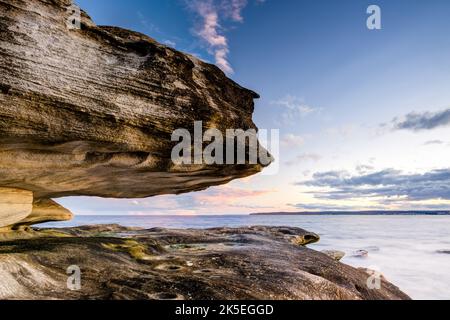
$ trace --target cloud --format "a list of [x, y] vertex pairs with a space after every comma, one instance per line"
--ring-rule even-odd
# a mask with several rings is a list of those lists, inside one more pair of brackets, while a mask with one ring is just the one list
[[248, 204], [229, 204], [228, 207], [230, 208], [247, 209], [255, 210], [268, 209], [273, 209], [273, 207], [271, 206], [256, 205]]
[[313, 153], [303, 153], [305, 154], [301, 154], [295, 157], [295, 159], [290, 161], [285, 162], [286, 165], [291, 166], [295, 165], [302, 162], [309, 161], [315, 162], [319, 161], [322, 157], [320, 155]]
[[224, 33], [224, 29], [220, 23], [228, 21], [244, 23], [244, 19], [242, 13], [244, 9], [248, 4], [247, 0], [195, 0], [193, 1], [187, 1], [189, 9], [195, 13], [200, 20], [196, 29], [194, 30], [196, 35], [206, 42], [209, 50], [212, 54], [214, 56], [216, 65], [228, 74], [233, 74], [233, 69], [228, 60], [229, 50], [228, 40]]
[[146, 199], [115, 199], [91, 197], [69, 197], [58, 199], [59, 203], [71, 209], [75, 214], [86, 215], [92, 214], [117, 215], [126, 215], [141, 214], [144, 212], [148, 214], [157, 214], [163, 212], [170, 214], [175, 214], [183, 207], [176, 197], [166, 195], [164, 196], [159, 196]]
[[239, 22], [243, 22], [244, 20], [242, 16], [242, 12], [243, 10], [247, 5], [247, 0], [229, 0], [227, 1], [222, 1], [222, 9], [229, 18], [234, 21]]
[[377, 172], [355, 175], [350, 174], [348, 171], [333, 171], [314, 173], [312, 180], [296, 183], [298, 185], [326, 188], [332, 190], [312, 192], [317, 198], [332, 199], [346, 199], [362, 197], [389, 197], [406, 200], [432, 200], [436, 199], [445, 200], [450, 200], [450, 169], [444, 169], [434, 170], [420, 174], [405, 174], [400, 171], [392, 169], [388, 169]]
[[356, 165], [356, 170], [359, 174], [363, 174], [368, 172], [374, 170], [374, 167], [370, 165], [358, 165], [357, 167]]
[[73, 211], [77, 215], [159, 215], [164, 214], [171, 215], [231, 213], [257, 209], [265, 209], [270, 208], [261, 204], [258, 197], [266, 195], [277, 191], [275, 190], [252, 190], [225, 185], [218, 187], [214, 187], [204, 191], [194, 193], [178, 195], [164, 195], [141, 199], [116, 199], [89, 197], [69, 197], [58, 199], [60, 203]]
[[297, 204], [289, 204], [287, 205], [301, 210], [308, 211], [350, 211], [355, 210], [353, 206], [344, 205], [330, 204], [318, 204], [320, 203], [312, 204], [304, 204], [301, 203]]
[[327, 212], [337, 212], [342, 211], [346, 212], [359, 211], [384, 211], [388, 210], [411, 211], [426, 211], [430, 210], [435, 211], [437, 210], [442, 211], [449, 211], [449, 203], [432, 204], [430, 203], [423, 203], [416, 201], [410, 202], [400, 201], [397, 199], [386, 199], [378, 201], [378, 204], [374, 205], [348, 205], [332, 204], [322, 203], [304, 204], [300, 203], [296, 204], [286, 204], [302, 211]]
[[396, 118], [392, 120], [393, 130], [409, 130], [414, 131], [429, 130], [450, 125], [450, 109], [440, 111], [436, 112], [412, 113], [407, 114], [403, 119]]
[[427, 141], [423, 144], [426, 145], [439, 145], [444, 144], [444, 141], [440, 140], [431, 140]]
[[250, 190], [239, 188], [235, 188], [227, 186], [221, 186], [223, 187], [212, 188], [205, 192], [198, 193], [192, 195], [193, 201], [199, 205], [202, 205], [209, 204], [207, 205], [216, 204], [221, 206], [226, 205], [237, 205], [235, 201], [239, 199], [251, 198], [260, 196], [265, 195], [269, 193], [274, 192], [273, 190]]
[[303, 136], [292, 134], [286, 134], [281, 138], [280, 143], [282, 146], [289, 147], [298, 147], [303, 145], [305, 141], [305, 139]]
[[304, 103], [303, 99], [297, 97], [292, 95], [287, 95], [282, 98], [278, 100], [270, 102], [272, 105], [276, 105], [283, 108], [285, 110], [281, 113], [282, 123], [291, 125], [294, 124], [300, 119], [308, 115], [319, 110]]
[[261, 204], [261, 199], [263, 199], [270, 194], [276, 192], [276, 190], [252, 190], [241, 188], [237, 188], [226, 185], [219, 187], [215, 187], [202, 192], [195, 193], [185, 196], [190, 198], [187, 207], [198, 212], [219, 213], [228, 213], [245, 212], [249, 210], [262, 209], [267, 209], [272, 207]]
[[354, 136], [356, 131], [359, 127], [353, 124], [346, 124], [336, 127], [331, 127], [326, 129], [325, 132], [328, 136], [343, 138]]
[[172, 48], [176, 47], [176, 42], [170, 40], [166, 40], [164, 41], [163, 42], [163, 43], [170, 47], [174, 47]]

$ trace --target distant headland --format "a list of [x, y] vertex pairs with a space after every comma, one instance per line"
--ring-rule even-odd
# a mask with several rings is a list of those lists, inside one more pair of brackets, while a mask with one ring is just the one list
[[423, 210], [409, 211], [385, 211], [379, 210], [381, 211], [326, 211], [314, 212], [310, 211], [298, 212], [279, 212], [257, 213], [253, 213], [249, 215], [291, 215], [289, 216], [296, 215], [309, 215], [307, 216], [316, 215], [450, 215], [450, 211], [446, 210], [435, 211], [431, 210], [427, 210], [421, 211]]

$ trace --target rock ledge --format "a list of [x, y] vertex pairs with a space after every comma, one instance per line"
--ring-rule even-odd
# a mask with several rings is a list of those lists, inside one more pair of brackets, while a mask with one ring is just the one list
[[[106, 225], [53, 230], [39, 230], [32, 239], [0, 242], [0, 298], [7, 299], [220, 299], [346, 299], [410, 299], [407, 295], [382, 278], [380, 290], [370, 290], [367, 285], [368, 273], [343, 264], [324, 254], [295, 244], [297, 239], [315, 239], [317, 235], [298, 228], [281, 227], [217, 228], [205, 230], [174, 230], [159, 228], [146, 230], [125, 228], [115, 225]], [[67, 268], [74, 265], [81, 269], [82, 290], [72, 291], [67, 289]]]

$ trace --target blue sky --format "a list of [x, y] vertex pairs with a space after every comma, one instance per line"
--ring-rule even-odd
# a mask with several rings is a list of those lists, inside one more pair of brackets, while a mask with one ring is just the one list
[[[108, 0], [77, 0], [98, 25], [114, 25], [142, 32], [179, 50], [193, 54], [208, 62], [215, 63], [239, 83], [260, 93], [254, 117], [255, 123], [261, 128], [281, 130], [280, 172], [273, 176], [256, 176], [202, 192], [178, 196], [164, 196], [138, 200], [64, 199], [58, 200], [78, 214], [230, 214], [266, 211], [326, 210], [343, 209], [450, 209], [450, 89], [450, 36], [449, 2], [445, 0], [334, 1], [330, 0], [193, 0], [138, 0], [130, 1]], [[381, 8], [382, 30], [370, 30], [366, 27], [367, 7], [375, 3]], [[112, 210], [111, 201], [117, 203]]]

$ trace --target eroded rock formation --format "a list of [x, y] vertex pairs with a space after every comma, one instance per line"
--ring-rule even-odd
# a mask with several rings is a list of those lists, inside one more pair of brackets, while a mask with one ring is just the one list
[[52, 200], [48, 199], [38, 199], [33, 201], [33, 192], [24, 190], [9, 188], [0, 188], [0, 233], [20, 230], [25, 231], [30, 225], [53, 221], [63, 221], [70, 220], [73, 216], [71, 212]]
[[70, 211], [52, 200], [46, 199], [40, 199], [34, 201], [32, 210], [30, 215], [25, 218], [14, 225], [13, 228], [20, 229], [26, 229], [28, 226], [41, 223], [53, 221], [66, 221], [72, 219], [73, 215]]
[[[97, 27], [86, 13], [82, 12], [80, 29], [67, 27], [71, 16], [72, 0], [0, 0], [0, 186], [23, 195], [12, 202], [0, 191], [0, 226], [21, 225], [71, 216], [63, 209], [57, 215], [54, 207], [42, 213], [41, 204], [52, 198], [79, 195], [124, 198], [138, 198], [164, 194], [176, 194], [203, 189], [260, 172], [262, 165], [175, 165], [171, 160], [171, 151], [176, 142], [170, 141], [173, 130], [180, 128], [193, 129], [194, 121], [203, 121], [204, 128], [231, 129], [243, 129], [256, 128], [251, 119], [257, 94], [240, 86], [228, 78], [216, 67], [163, 45], [142, 34], [114, 27]], [[33, 195], [35, 204], [31, 218], [30, 191]]]
[[[26, 241], [12, 241], [0, 244], [0, 299], [212, 299], [232, 300], [239, 299], [375, 299], [409, 299], [409, 297], [381, 276], [380, 288], [370, 289], [367, 281], [372, 274], [365, 270], [360, 270], [341, 263], [324, 254], [296, 244], [301, 239], [307, 239], [311, 242], [318, 237], [313, 233], [297, 228], [282, 227], [218, 228], [206, 230], [173, 230], [157, 228], [146, 230], [129, 229], [112, 225], [108, 226], [93, 226], [65, 229], [35, 231], [44, 238], [37, 237]], [[81, 289], [76, 291], [68, 290], [66, 269], [73, 265], [79, 266], [81, 273]]]
[[24, 219], [31, 214], [33, 206], [33, 194], [31, 191], [27, 191], [18, 189], [8, 188], [0, 188], [0, 231], [4, 230], [9, 226], [20, 220]]

